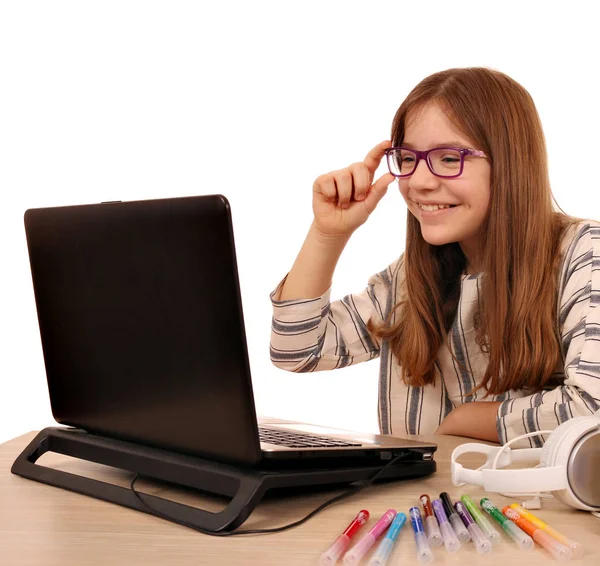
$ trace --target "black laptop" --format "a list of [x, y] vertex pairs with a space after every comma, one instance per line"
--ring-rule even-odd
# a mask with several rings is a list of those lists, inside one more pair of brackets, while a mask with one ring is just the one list
[[405, 453], [412, 460], [432, 460], [437, 445], [400, 438], [327, 429], [312, 425], [287, 423], [259, 425], [255, 410], [240, 294], [230, 207], [223, 195], [205, 196], [32, 209], [25, 212], [25, 226], [52, 412], [57, 422], [100, 435], [243, 466], [284, 465], [322, 466], [324, 462], [377, 463]]

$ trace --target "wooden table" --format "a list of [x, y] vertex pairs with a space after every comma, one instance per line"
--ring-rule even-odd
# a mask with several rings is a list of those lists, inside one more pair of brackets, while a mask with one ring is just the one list
[[[423, 492], [434, 498], [445, 490], [455, 499], [466, 492], [477, 501], [486, 494], [499, 507], [514, 501], [496, 494], [487, 494], [475, 486], [456, 488], [451, 485], [449, 461], [452, 450], [466, 439], [444, 436], [414, 438], [439, 443], [436, 459], [439, 472], [429, 477], [417, 480], [406, 480], [373, 486], [329, 507], [299, 527], [281, 533], [230, 537], [207, 536], [144, 513], [15, 476], [9, 471], [13, 461], [35, 435], [30, 433], [0, 445], [0, 564], [8, 566], [33, 565], [53, 566], [120, 565], [283, 565], [287, 566], [316, 564], [319, 556], [345, 528], [360, 509], [367, 508], [371, 514], [368, 529], [389, 507], [407, 513]], [[550, 525], [584, 545], [585, 556], [573, 564], [600, 565], [600, 520], [588, 513], [572, 509], [553, 499], [543, 500], [543, 509], [536, 513]], [[329, 491], [264, 500], [240, 528], [269, 528], [297, 520], [338, 492]], [[504, 535], [503, 542], [484, 558], [476, 553], [471, 542], [454, 554], [449, 554], [442, 548], [434, 548], [434, 564], [470, 564], [503, 565], [524, 561], [529, 566], [554, 563], [553, 558], [538, 546], [530, 553], [523, 553]], [[128, 485], [132, 474], [55, 454], [46, 454], [37, 462], [122, 486]], [[223, 500], [206, 498], [190, 491], [176, 490], [163, 484], [140, 481], [137, 488], [147, 493], [159, 494], [168, 491], [171, 498], [210, 510], [224, 507]], [[402, 531], [388, 564], [417, 564], [412, 528], [408, 523]], [[361, 564], [367, 564], [370, 553]]]

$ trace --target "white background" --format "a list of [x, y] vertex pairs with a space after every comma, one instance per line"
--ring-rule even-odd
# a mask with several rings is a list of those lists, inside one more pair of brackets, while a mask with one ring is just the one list
[[[22, 221], [24, 210], [34, 207], [217, 193], [226, 194], [232, 206], [256, 400], [259, 412], [363, 430], [376, 430], [377, 361], [330, 373], [293, 376], [271, 366], [268, 355], [271, 309], [268, 294], [292, 264], [311, 220], [311, 185], [317, 175], [362, 159], [371, 146], [388, 137], [394, 112], [411, 88], [428, 74], [450, 67], [480, 65], [502, 70], [523, 84], [534, 97], [546, 130], [554, 195], [569, 214], [599, 218], [598, 72], [599, 32], [590, 2], [504, 1], [286, 2], [72, 1], [0, 1], [0, 441], [52, 424]], [[334, 280], [334, 297], [363, 289], [369, 275], [384, 268], [403, 251], [406, 209], [393, 186], [371, 219], [354, 237], [343, 256]]]

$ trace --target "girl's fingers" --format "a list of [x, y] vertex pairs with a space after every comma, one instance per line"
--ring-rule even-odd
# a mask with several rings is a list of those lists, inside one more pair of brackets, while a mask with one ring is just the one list
[[360, 201], [364, 200], [371, 185], [371, 176], [370, 172], [363, 162], [352, 164], [348, 169], [353, 177], [353, 200]]

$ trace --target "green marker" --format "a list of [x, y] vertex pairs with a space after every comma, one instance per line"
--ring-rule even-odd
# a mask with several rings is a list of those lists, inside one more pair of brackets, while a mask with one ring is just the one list
[[480, 504], [483, 510], [485, 511], [502, 526], [506, 523], [509, 519], [502, 514], [492, 503], [488, 498], [483, 498], [480, 500]]
[[512, 521], [502, 514], [492, 503], [488, 498], [482, 498], [480, 501], [481, 506], [494, 520], [500, 524], [503, 529], [512, 540], [518, 545], [520, 549], [528, 551], [533, 549], [533, 539], [523, 531]]
[[475, 521], [489, 539], [493, 546], [499, 544], [501, 537], [500, 533], [484, 515], [469, 495], [464, 495], [460, 498], [465, 505]]

